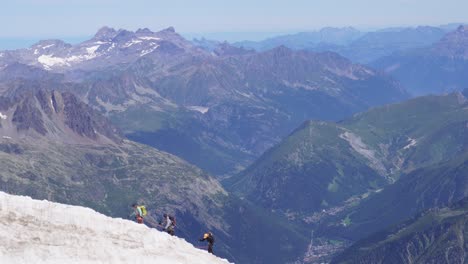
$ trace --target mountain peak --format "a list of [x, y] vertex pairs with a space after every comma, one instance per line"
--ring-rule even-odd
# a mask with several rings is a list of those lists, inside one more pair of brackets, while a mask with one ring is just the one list
[[457, 29], [456, 31], [461, 33], [468, 32], [468, 26], [466, 25], [460, 25]]
[[49, 39], [47, 40], [41, 40], [36, 43], [32, 45], [32, 48], [40, 48], [45, 49], [56, 48], [71, 47], [71, 44], [69, 44], [61, 40], [57, 39]]
[[166, 32], [169, 33], [175, 33], [175, 28], [171, 26], [167, 28], [160, 31], [162, 33]]
[[253, 50], [249, 50], [242, 47], [236, 47], [232, 45], [227, 42], [222, 42], [217, 45], [217, 47], [212, 51], [219, 56], [240, 55], [251, 53], [255, 52]]
[[138, 34], [150, 34], [155, 33], [151, 31], [151, 30], [147, 28], [142, 28], [144, 29], [139, 28], [136, 32]]
[[288, 54], [292, 52], [292, 50], [284, 45], [281, 45], [277, 47], [272, 49], [271, 51], [276, 54], [283, 55], [284, 55]]
[[439, 42], [434, 45], [435, 49], [438, 54], [444, 56], [451, 58], [459, 58], [468, 59], [468, 26], [460, 25], [456, 30], [446, 34]]
[[467, 88], [465, 89], [464, 89], [462, 93], [465, 97], [466, 98], [468, 98], [468, 88]]
[[113, 28], [109, 28], [111, 27], [103, 26], [105, 27], [100, 28], [97, 32], [94, 37], [98, 39], [112, 38], [118, 32]]

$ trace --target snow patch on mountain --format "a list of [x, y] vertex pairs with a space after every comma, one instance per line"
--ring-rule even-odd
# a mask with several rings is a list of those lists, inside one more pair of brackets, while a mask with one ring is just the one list
[[203, 114], [207, 113], [209, 111], [209, 107], [197, 106], [188, 106], [186, 107], [190, 110], [199, 112]]
[[133, 39], [129, 41], [122, 46], [125, 48], [127, 48], [132, 46], [133, 45], [138, 44], [143, 42], [144, 41], [140, 40]]
[[94, 44], [99, 45], [107, 44], [110, 42], [100, 41], [95, 41]]
[[64, 57], [56, 57], [53, 55], [42, 55], [37, 58], [37, 61], [47, 70], [51, 70], [52, 67], [57, 67], [70, 66], [72, 62], [73, 63], [76, 63], [92, 59], [97, 57], [98, 55], [95, 51], [100, 47], [98, 46], [95, 46], [87, 48], [86, 49], [87, 54], [75, 55], [63, 58]]
[[59, 57], [55, 57], [52, 55], [42, 55], [37, 58], [38, 62], [42, 64], [45, 69], [49, 70], [52, 68], [50, 67], [59, 66], [69, 66], [69, 63], [64, 59]]
[[141, 51], [140, 56], [143, 56], [148, 54], [152, 52], [158, 48], [160, 46], [158, 45], [154, 45], [156, 44], [152, 43], [153, 48], [152, 46], [150, 49], [144, 50]]
[[48, 45], [40, 47], [43, 49], [47, 49], [55, 45], [56, 44], [50, 44]]
[[151, 36], [142, 36], [137, 38], [140, 38], [138, 39], [145, 40], [160, 40], [160, 38]]
[[113, 104], [108, 102], [104, 102], [100, 97], [96, 97], [96, 102], [104, 108], [106, 112], [113, 112], [111, 111], [121, 112], [125, 111], [128, 107], [125, 105], [120, 104], [116, 105]]
[[110, 218], [85, 207], [67, 205], [45, 201], [34, 200], [28, 197], [10, 195], [0, 191], [0, 254], [0, 263], [146, 263], [175, 264], [219, 264], [228, 262], [204, 251], [195, 248], [184, 240], [127, 220]]
[[410, 148], [416, 145], [417, 143], [417, 141], [416, 140], [412, 138], [408, 138], [409, 143], [402, 149], [406, 149], [405, 150]]
[[55, 112], [56, 111], [52, 98], [50, 100], [50, 105], [53, 111]]
[[7, 119], [7, 115], [4, 115], [4, 114], [0, 112], [0, 119], [6, 120]]
[[100, 45], [95, 45], [97, 46], [93, 46], [86, 48], [86, 50], [90, 56], [91, 55], [93, 54], [99, 49]]
[[110, 44], [112, 45], [106, 50], [109, 51], [110, 51], [115, 48], [116, 44], [114, 43]]

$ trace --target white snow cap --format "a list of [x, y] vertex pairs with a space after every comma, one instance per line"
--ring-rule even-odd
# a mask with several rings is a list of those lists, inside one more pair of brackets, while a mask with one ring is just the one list
[[66, 205], [44, 201], [34, 200], [28, 197], [10, 195], [0, 191], [0, 263], [123, 263], [194, 264], [225, 264], [229, 262], [216, 257], [203, 250], [196, 249], [184, 240], [127, 220], [111, 218], [84, 207]]

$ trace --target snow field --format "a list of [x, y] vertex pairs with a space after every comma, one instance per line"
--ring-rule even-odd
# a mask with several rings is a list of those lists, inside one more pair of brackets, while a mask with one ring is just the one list
[[184, 240], [147, 227], [128, 220], [111, 218], [84, 207], [66, 205], [47, 201], [34, 200], [28, 197], [10, 195], [0, 191], [0, 263], [94, 263], [134, 263], [185, 264], [228, 263], [227, 261], [216, 257], [204, 251], [195, 248]]

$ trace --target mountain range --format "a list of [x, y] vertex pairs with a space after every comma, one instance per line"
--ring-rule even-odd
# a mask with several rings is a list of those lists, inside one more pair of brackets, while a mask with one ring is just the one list
[[[323, 51], [333, 51], [355, 62], [362, 63], [370, 63], [382, 57], [387, 56], [399, 51], [428, 46], [440, 40], [453, 27], [442, 27], [420, 26], [418, 27], [394, 28], [388, 28], [375, 31], [363, 32], [350, 27], [342, 28], [324, 28], [318, 31], [304, 32], [276, 37], [257, 42], [248, 41], [233, 43], [236, 46], [263, 51], [283, 45], [292, 49], [300, 50]], [[213, 44], [207, 45], [211, 42], [206, 41], [201, 43], [197, 42], [200, 46], [209, 48]]]
[[389, 77], [362, 65], [354, 63], [332, 52], [317, 53], [305, 51], [296, 51], [282, 47], [263, 52], [252, 52], [225, 44], [210, 52], [201, 49], [184, 39], [171, 28], [156, 32], [145, 29], [135, 31], [117, 30], [106, 27], [99, 30], [92, 39], [76, 45], [70, 45], [57, 40], [42, 41], [27, 49], [0, 52], [0, 91], [7, 96], [13, 96], [27, 89], [63, 89], [76, 95], [83, 101], [110, 117], [126, 136], [134, 140], [150, 145], [177, 155], [216, 175], [230, 174], [241, 169], [307, 119], [339, 120], [355, 112], [364, 110], [372, 106], [403, 100], [408, 96], [398, 83]]
[[301, 223], [314, 233], [305, 258], [313, 263], [327, 261], [352, 243], [404, 221], [425, 210], [455, 202], [467, 196], [468, 177], [467, 164], [468, 157], [467, 126], [468, 122], [467, 99], [463, 93], [454, 93], [449, 95], [420, 97], [400, 103], [375, 108], [339, 122], [324, 122], [310, 121], [305, 123], [279, 144], [268, 151], [244, 171], [224, 182], [227, 189], [260, 205], [286, 217], [292, 222]]
[[468, 81], [465, 73], [468, 68], [467, 64], [468, 54], [468, 26], [459, 26], [456, 30], [445, 35], [441, 40], [423, 48], [406, 50], [377, 60], [370, 64], [374, 67], [380, 69], [396, 78], [414, 95], [429, 94], [446, 93], [454, 91], [460, 91], [468, 87]]
[[460, 92], [445, 96], [431, 96], [418, 98], [400, 103], [375, 108], [367, 112], [357, 114], [350, 118], [337, 123], [317, 122], [306, 122], [278, 145], [268, 151], [246, 170], [229, 181], [229, 187], [267, 207], [301, 214], [313, 212], [339, 204], [354, 195], [364, 193], [368, 190], [376, 190], [387, 184], [395, 181], [403, 174], [417, 169], [453, 159], [467, 151], [466, 133], [466, 122], [468, 122], [467, 99]]

